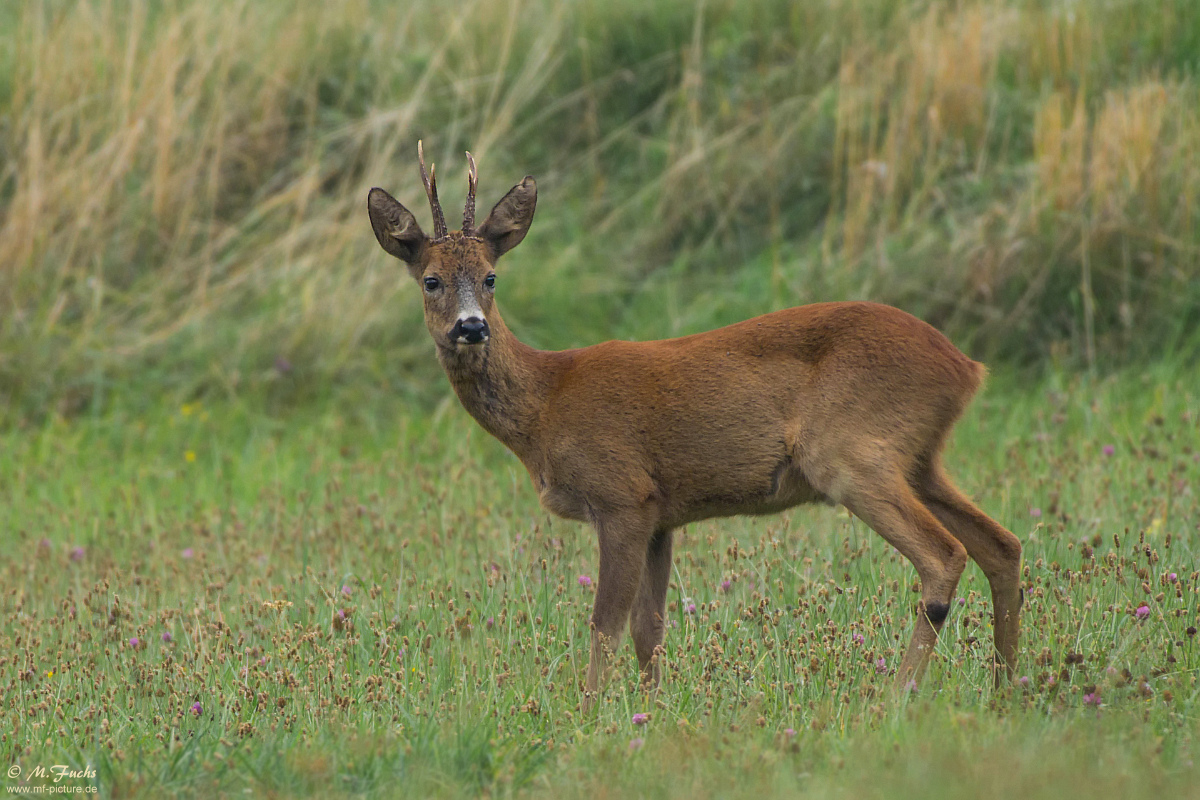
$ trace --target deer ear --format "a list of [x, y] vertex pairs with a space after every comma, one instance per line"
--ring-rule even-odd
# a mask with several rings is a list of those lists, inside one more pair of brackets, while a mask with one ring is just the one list
[[523, 240], [533, 220], [537, 199], [536, 184], [532, 176], [526, 176], [521, 183], [517, 185], [496, 204], [485, 221], [477, 230], [477, 236], [488, 242], [497, 258], [512, 249]]
[[391, 255], [407, 263], [411, 268], [417, 265], [425, 248], [428, 238], [423, 232], [412, 213], [385, 191], [379, 188], [372, 188], [368, 196], [368, 211], [375, 235], [382, 248]]

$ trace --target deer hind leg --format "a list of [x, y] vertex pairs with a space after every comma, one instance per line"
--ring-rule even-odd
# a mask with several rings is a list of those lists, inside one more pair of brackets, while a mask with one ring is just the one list
[[657, 650], [663, 641], [666, 615], [666, 600], [672, 563], [673, 532], [669, 529], [659, 529], [654, 534], [649, 543], [645, 556], [645, 566], [633, 609], [631, 631], [643, 683], [654, 688], [660, 683], [661, 667]]
[[1019, 635], [1019, 620], [1022, 597], [1020, 586], [1020, 573], [1022, 546], [1018, 538], [978, 508], [955, 487], [939, 466], [934, 464], [917, 488], [927, 507], [965, 547], [969, 555], [979, 564], [990, 584], [993, 600], [995, 657], [993, 661], [994, 679], [998, 686], [1005, 677], [1011, 679], [1016, 665]]
[[896, 686], [901, 690], [920, 681], [949, 611], [956, 587], [967, 560], [967, 553], [964, 547], [917, 497], [898, 470], [870, 469], [856, 476], [851, 489], [843, 493], [842, 502], [903, 555], [915, 566], [921, 585], [921, 597], [914, 634], [896, 675]]
[[648, 545], [654, 534], [654, 523], [643, 513], [599, 514], [594, 521], [599, 541], [599, 581], [591, 621], [590, 661], [585, 687], [584, 711], [590, 710], [606, 680], [611, 659], [627, 623], [641, 584], [647, 559]]

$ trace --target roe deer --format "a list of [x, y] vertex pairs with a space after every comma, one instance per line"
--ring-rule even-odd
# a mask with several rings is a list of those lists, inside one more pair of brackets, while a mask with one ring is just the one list
[[465, 409], [522, 461], [549, 512], [593, 525], [599, 539], [599, 580], [594, 607], [584, 709], [591, 706], [605, 677], [608, 657], [632, 615], [632, 638], [644, 681], [657, 685], [674, 530], [689, 522], [720, 516], [774, 513], [802, 503], [822, 501], [844, 505], [913, 563], [922, 585], [915, 630], [895, 679], [899, 688], [920, 680], [969, 555], [981, 566], [991, 586], [994, 614], [994, 678], [1011, 677], [1016, 661], [1019, 629], [1021, 543], [956, 489], [942, 468], [941, 452], [949, 431], [980, 384], [985, 371], [933, 327], [896, 308], [865, 302], [822, 303], [779, 311], [709, 332], [653, 342], [612, 341], [568, 351], [546, 352], [527, 347], [508, 330], [493, 301], [497, 260], [523, 240], [535, 215], [536, 185], [528, 175], [501, 199], [480, 227], [474, 224], [476, 166], [468, 152], [468, 191], [462, 232], [449, 232], [437, 197], [435, 170], [427, 171], [418, 142], [420, 169], [433, 216], [434, 235], [425, 235], [411, 212], [380, 188], [370, 190], [367, 210], [382, 249], [403, 261], [423, 289], [425, 322], [449, 381]]

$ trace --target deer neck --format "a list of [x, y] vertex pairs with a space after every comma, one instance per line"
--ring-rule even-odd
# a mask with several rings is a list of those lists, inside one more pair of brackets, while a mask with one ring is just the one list
[[483, 345], [453, 348], [438, 344], [438, 357], [462, 405], [481, 426], [511, 450], [529, 467], [536, 453], [537, 422], [543, 413], [555, 371], [553, 354], [536, 350], [519, 341], [505, 325], [496, 309], [488, 317], [490, 339]]

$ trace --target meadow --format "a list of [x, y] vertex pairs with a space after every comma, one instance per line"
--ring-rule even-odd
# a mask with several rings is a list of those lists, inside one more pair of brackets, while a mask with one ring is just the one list
[[994, 691], [989, 677], [990, 598], [981, 572], [969, 566], [925, 684], [912, 697], [892, 697], [890, 679], [914, 622], [915, 573], [888, 545], [843, 510], [804, 507], [780, 516], [693, 524], [680, 537], [670, 594], [664, 685], [654, 696], [639, 688], [633, 650], [623, 645], [615, 678], [594, 714], [579, 711], [597, 559], [591, 530], [541, 512], [522, 466], [451, 403], [426, 416], [402, 415], [370, 432], [324, 412], [279, 425], [242, 410], [194, 404], [8, 433], [0, 450], [0, 524], [6, 532], [2, 617], [0, 763], [92, 767], [106, 796], [551, 796], [761, 797], [796, 793], [852, 797], [1186, 796], [1200, 778], [1196, 763], [1200, 716], [1200, 574], [1197, 570], [1200, 391], [1175, 368], [1160, 367], [1103, 380], [1045, 380], [1035, 388], [994, 383], [960, 425], [948, 462], [964, 488], [1025, 541], [1025, 628], [1018, 680]]
[[[109, 797], [957, 797], [1189, 796], [1199, 784], [1200, 686], [1200, 380], [1200, 22], [1192, 0], [937, 2], [760, 0], [448, 3], [47, 0], [0, 4], [0, 765], [9, 794], [52, 786], [51, 765], [81, 772], [57, 783]], [[690, 524], [677, 540], [663, 686], [655, 695], [638, 688], [633, 650], [623, 644], [616, 676], [594, 714], [579, 709], [597, 561], [593, 533], [543, 512], [521, 465], [462, 412], [437, 367], [411, 279], [375, 245], [364, 206], [368, 188], [379, 184], [427, 220], [414, 155], [418, 137], [435, 162], [450, 219], [466, 191], [464, 149], [479, 160], [481, 214], [525, 173], [537, 176], [540, 200], [530, 237], [502, 262], [496, 300], [521, 340], [544, 349], [687, 334], [808, 301], [866, 298], [895, 304], [935, 324], [994, 374], [957, 429], [946, 463], [962, 489], [1024, 541], [1025, 618], [1018, 680], [995, 690], [989, 672], [990, 596], [976, 566], [966, 572], [924, 685], [894, 697], [889, 683], [914, 620], [914, 570], [843, 508]]]

